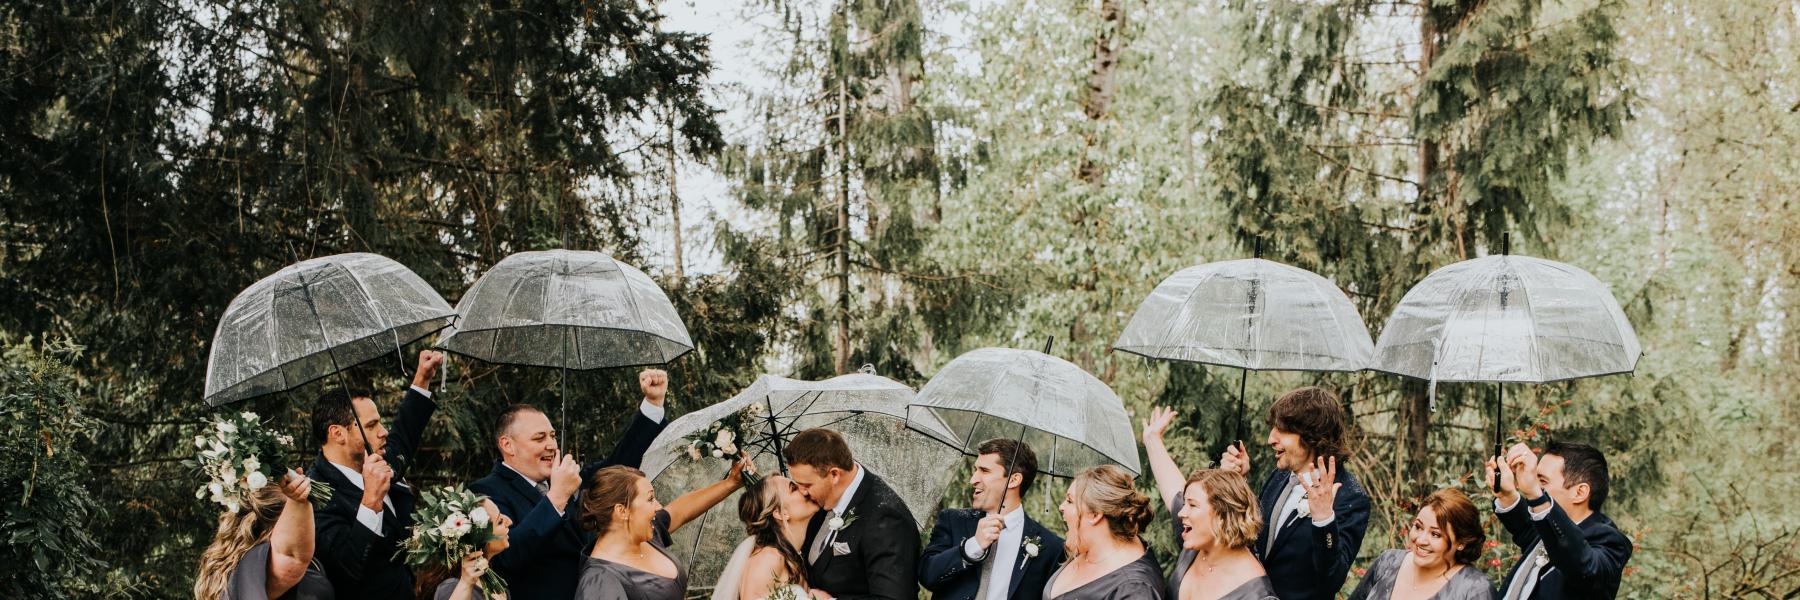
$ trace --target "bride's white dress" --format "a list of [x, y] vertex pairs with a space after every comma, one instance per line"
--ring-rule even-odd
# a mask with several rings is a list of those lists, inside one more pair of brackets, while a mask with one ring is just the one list
[[[714, 588], [712, 600], [739, 600], [739, 592], [745, 567], [750, 556], [754, 550], [754, 540], [747, 537], [735, 549]], [[808, 589], [798, 585], [788, 585], [788, 590], [792, 592], [793, 597], [803, 599], [809, 598]], [[775, 589], [755, 598], [766, 599], [774, 595]]]

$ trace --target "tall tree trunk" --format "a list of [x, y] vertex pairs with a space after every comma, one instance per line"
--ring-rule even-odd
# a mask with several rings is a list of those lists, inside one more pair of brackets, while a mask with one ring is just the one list
[[1083, 103], [1084, 113], [1092, 123], [1084, 137], [1084, 147], [1078, 170], [1078, 176], [1082, 181], [1092, 184], [1100, 181], [1105, 169], [1093, 157], [1094, 148], [1099, 144], [1098, 133], [1099, 124], [1108, 117], [1116, 89], [1115, 74], [1118, 58], [1124, 47], [1123, 39], [1127, 23], [1126, 13], [1122, 9], [1121, 0], [1099, 0], [1100, 26], [1094, 42], [1094, 60], [1087, 80]]
[[683, 235], [680, 210], [680, 201], [677, 189], [677, 160], [675, 119], [672, 110], [667, 116], [667, 148], [666, 163], [669, 207], [672, 219], [674, 278], [674, 285], [679, 289], [684, 285], [685, 279], [683, 252]]
[[[1404, 440], [1405, 453], [1404, 480], [1411, 483], [1408, 493], [1421, 496], [1430, 481], [1430, 429], [1432, 412], [1428, 386], [1409, 380], [1402, 387], [1400, 417], [1401, 431], [1396, 432], [1396, 439]], [[1421, 205], [1440, 200], [1433, 197], [1441, 187], [1433, 183], [1435, 178], [1440, 176], [1440, 149], [1436, 140], [1419, 137], [1419, 176]], [[1438, 48], [1437, 42], [1438, 28], [1431, 10], [1428, 6], [1422, 13], [1420, 20], [1421, 55], [1419, 72], [1421, 80], [1428, 75]]]
[[838, 56], [837, 152], [839, 161], [837, 195], [838, 195], [835, 245], [837, 274], [837, 298], [835, 314], [835, 334], [833, 342], [834, 367], [836, 374], [842, 375], [849, 372], [850, 337], [849, 332], [850, 277], [849, 260], [849, 167], [847, 128], [848, 108], [847, 87], [848, 16], [846, 5], [840, 4], [841, 16], [844, 20], [843, 47], [846, 51]]

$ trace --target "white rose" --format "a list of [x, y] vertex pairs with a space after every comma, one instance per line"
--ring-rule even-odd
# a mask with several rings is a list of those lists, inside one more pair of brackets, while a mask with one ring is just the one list
[[712, 457], [717, 458], [722, 458], [725, 454], [719, 449], [715, 449], [710, 452]]
[[214, 498], [220, 498], [224, 495], [222, 487], [220, 483], [215, 482], [210, 484], [207, 489]]
[[237, 427], [232, 423], [224, 421], [217, 422], [217, 430], [223, 433], [237, 433]]
[[251, 456], [244, 459], [241, 463], [246, 471], [254, 471], [259, 470], [260, 466], [261, 466], [259, 461], [255, 456]]
[[443, 532], [448, 536], [458, 537], [468, 532], [470, 528], [469, 518], [459, 511], [456, 511], [447, 516], [438, 529]]
[[834, 516], [827, 522], [827, 526], [830, 530], [835, 531], [842, 529], [845, 526], [845, 522], [843, 518], [838, 516]]
[[221, 471], [221, 479], [227, 482], [236, 482], [238, 479], [238, 475], [235, 469], [228, 466]]
[[488, 513], [484, 507], [477, 507], [469, 513], [469, 520], [476, 526], [484, 527], [489, 524], [490, 518]]
[[257, 415], [251, 412], [244, 412], [239, 415], [244, 421], [253, 423], [258, 421]]
[[248, 488], [253, 491], [260, 489], [269, 483], [267, 477], [259, 471], [250, 471], [247, 480]]
[[1039, 548], [1037, 544], [1033, 543], [1027, 543], [1024, 548], [1026, 553], [1029, 557], [1037, 557], [1039, 553]]
[[725, 447], [732, 444], [735, 438], [734, 432], [728, 429], [722, 429], [717, 434], [714, 441], [714, 445], [720, 447]]
[[206, 440], [204, 436], [195, 436], [194, 441], [197, 448], [202, 450], [206, 449], [208, 445]]

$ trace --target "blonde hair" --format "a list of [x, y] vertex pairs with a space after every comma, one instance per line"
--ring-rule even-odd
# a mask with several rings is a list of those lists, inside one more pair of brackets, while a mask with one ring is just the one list
[[1259, 508], [1245, 478], [1239, 472], [1220, 469], [1195, 470], [1187, 479], [1184, 488], [1198, 483], [1201, 492], [1205, 495], [1214, 518], [1213, 536], [1217, 544], [1226, 548], [1235, 549], [1247, 548], [1254, 543], [1261, 529], [1262, 521]]
[[1112, 535], [1119, 540], [1135, 540], [1152, 521], [1154, 514], [1148, 497], [1136, 490], [1132, 473], [1118, 466], [1109, 464], [1090, 468], [1081, 472], [1071, 483], [1070, 494], [1079, 507], [1087, 512], [1103, 515]]
[[269, 539], [286, 502], [278, 484], [271, 483], [251, 493], [243, 507], [235, 512], [224, 512], [218, 517], [219, 524], [212, 541], [202, 555], [194, 588], [195, 598], [199, 600], [215, 600], [223, 596], [230, 578], [247, 552], [255, 545]]

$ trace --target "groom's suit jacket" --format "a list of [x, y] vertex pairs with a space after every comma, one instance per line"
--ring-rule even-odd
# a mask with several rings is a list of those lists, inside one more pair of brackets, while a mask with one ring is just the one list
[[415, 456], [425, 427], [436, 407], [434, 401], [410, 388], [405, 395], [382, 453], [394, 465], [395, 475], [387, 496], [392, 505], [381, 513], [382, 532], [378, 535], [357, 520], [363, 490], [349, 480], [338, 468], [321, 456], [308, 468], [307, 477], [331, 486], [334, 491], [327, 505], [314, 513], [315, 557], [323, 567], [339, 598], [344, 600], [410, 598], [413, 594], [413, 572], [397, 555], [399, 544], [409, 536], [416, 502], [415, 490], [404, 482], [404, 468], [408, 460]]
[[[982, 563], [969, 561], [962, 550], [965, 542], [974, 536], [984, 512], [976, 509], [953, 509], [940, 512], [926, 548], [919, 562], [919, 578], [924, 587], [931, 591], [935, 600], [974, 600], [981, 584]], [[1039, 547], [1037, 556], [1031, 556], [1022, 549], [1016, 555], [1006, 597], [1013, 600], [1029, 600], [1041, 598], [1050, 576], [1062, 564], [1064, 557], [1063, 539], [1027, 516], [1021, 541], [1036, 539]], [[996, 553], [991, 550], [985, 560], [992, 560]]]
[[826, 527], [827, 511], [820, 510], [809, 523], [803, 553], [812, 546], [817, 536], [829, 536], [822, 553], [807, 566], [808, 581], [812, 587], [824, 590], [840, 600], [914, 600], [918, 594], [916, 563], [919, 555], [919, 529], [909, 510], [896, 493], [874, 473], [865, 471], [864, 479], [853, 495], [846, 509], [846, 525], [834, 533]]
[[515, 470], [497, 461], [489, 475], [470, 485], [470, 490], [491, 499], [501, 512], [513, 520], [509, 535], [509, 547], [492, 558], [492, 567], [507, 583], [511, 597], [526, 600], [544, 599], [561, 600], [573, 598], [585, 550], [595, 537], [578, 526], [579, 504], [593, 474], [603, 467], [617, 465], [638, 468], [647, 449], [665, 426], [639, 412], [634, 418], [610, 455], [601, 460], [584, 465], [582, 472], [583, 487], [568, 502], [560, 515], [548, 498]]

